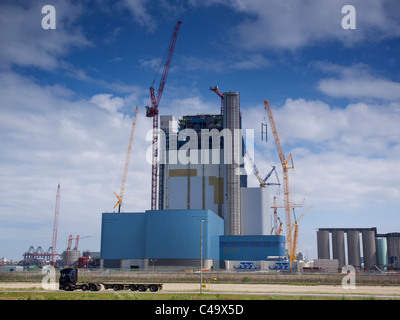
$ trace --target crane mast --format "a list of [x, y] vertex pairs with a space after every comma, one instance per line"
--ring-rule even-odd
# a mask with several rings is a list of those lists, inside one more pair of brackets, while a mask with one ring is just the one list
[[292, 261], [296, 258], [296, 254], [298, 239], [298, 223], [304, 216], [312, 207], [311, 205], [298, 219], [296, 219], [292, 227], [292, 228], [294, 227], [293, 243], [290, 255], [291, 262]]
[[174, 29], [170, 43], [168, 48], [167, 57], [165, 61], [164, 67], [159, 86], [158, 91], [156, 96], [153, 85], [150, 88], [151, 107], [149, 106], [146, 107], [146, 117], [153, 117], [153, 125], [152, 148], [152, 176], [151, 199], [151, 210], [156, 210], [157, 198], [157, 189], [158, 167], [157, 161], [158, 153], [158, 132], [159, 112], [158, 108], [162, 95], [166, 81], [174, 50], [176, 43], [179, 30], [182, 23], [181, 21], [178, 21]]
[[60, 182], [58, 185], [56, 199], [55, 212], [53, 229], [52, 248], [51, 259], [50, 264], [54, 266], [55, 264], [56, 247], [58, 228], [58, 222], [60, 203]]
[[264, 99], [265, 108], [267, 112], [274, 138], [277, 148], [283, 171], [283, 180], [284, 202], [285, 209], [286, 231], [286, 243], [289, 256], [292, 251], [292, 234], [291, 229], [292, 225], [291, 220], [291, 214], [290, 210], [291, 206], [289, 184], [288, 169], [293, 169], [293, 166], [289, 167], [288, 164], [292, 156], [290, 153], [286, 159], [283, 152], [275, 123], [272, 112], [271, 108], [268, 101]]
[[114, 207], [115, 209], [118, 205], [118, 213], [120, 213], [120, 211], [122, 204], [125, 188], [127, 177], [130, 162], [130, 158], [132, 151], [132, 149], [134, 134], [137, 119], [138, 111], [138, 107], [136, 107], [132, 126], [130, 137], [126, 159], [123, 174], [121, 186], [120, 194], [118, 195], [114, 193], [118, 200]]

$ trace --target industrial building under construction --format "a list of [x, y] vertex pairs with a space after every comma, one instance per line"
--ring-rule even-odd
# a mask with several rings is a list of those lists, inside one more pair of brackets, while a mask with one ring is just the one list
[[[225, 92], [222, 97], [223, 107], [221, 114], [210, 114], [186, 115], [179, 119], [177, 131], [175, 129], [173, 116], [162, 116], [160, 129], [164, 132], [160, 151], [164, 159], [160, 161], [158, 169], [158, 210], [151, 210], [144, 212], [103, 213], [102, 222], [101, 257], [103, 261], [103, 267], [145, 268], [150, 265], [162, 266], [199, 267], [201, 257], [205, 268], [229, 268], [243, 261], [251, 261], [260, 266], [267, 266], [266, 261], [285, 256], [285, 236], [272, 234], [268, 188], [262, 187], [248, 188], [247, 183], [247, 176], [241, 160], [246, 152], [241, 133], [241, 122], [239, 92]], [[201, 138], [203, 132], [213, 132], [209, 139]], [[187, 157], [187, 161], [182, 161], [181, 150]]]

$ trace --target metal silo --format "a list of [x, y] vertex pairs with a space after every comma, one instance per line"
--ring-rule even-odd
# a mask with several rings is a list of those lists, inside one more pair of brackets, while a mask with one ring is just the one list
[[318, 259], [330, 259], [330, 252], [329, 235], [329, 231], [322, 231], [318, 230], [317, 233], [317, 245], [318, 255]]
[[223, 95], [223, 126], [225, 134], [224, 136], [224, 156], [225, 172], [226, 194], [226, 202], [224, 218], [225, 230], [225, 235], [241, 235], [241, 219], [240, 172], [241, 146], [242, 142], [240, 130], [240, 113], [239, 92], [225, 92]]
[[64, 251], [63, 252], [63, 257], [62, 261], [64, 266], [69, 266], [73, 265], [77, 263], [80, 256], [80, 251], [76, 250], [66, 250]]
[[387, 235], [386, 233], [387, 243], [388, 261], [389, 265], [394, 263], [399, 262], [400, 250], [400, 233], [388, 233]]
[[344, 235], [344, 231], [340, 230], [334, 230], [336, 231], [332, 231], [332, 247], [333, 259], [338, 259], [339, 263], [339, 267], [341, 268], [346, 264], [345, 260], [345, 256]]
[[348, 263], [349, 265], [353, 265], [356, 268], [360, 269], [361, 263], [360, 254], [360, 250], [359, 231], [357, 230], [349, 230], [347, 231]]
[[387, 241], [386, 237], [379, 237], [381, 238], [376, 238], [377, 256], [377, 264], [380, 266], [387, 265], [388, 263], [388, 254]]
[[362, 233], [363, 252], [364, 262], [364, 269], [373, 269], [377, 263], [376, 254], [376, 250], [375, 233], [374, 231], [370, 231], [364, 230]]

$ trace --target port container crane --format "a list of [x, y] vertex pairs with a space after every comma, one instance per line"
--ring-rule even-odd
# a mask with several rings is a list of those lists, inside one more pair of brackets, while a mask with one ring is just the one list
[[146, 106], [146, 117], [153, 118], [153, 125], [152, 148], [152, 175], [151, 198], [151, 210], [156, 210], [157, 202], [157, 190], [158, 168], [157, 160], [158, 154], [158, 139], [159, 105], [163, 92], [172, 58], [177, 39], [177, 38], [182, 21], [178, 21], [175, 26], [170, 43], [168, 49], [160, 82], [156, 97], [153, 85], [155, 81], [153, 83], [150, 87], [151, 106]]

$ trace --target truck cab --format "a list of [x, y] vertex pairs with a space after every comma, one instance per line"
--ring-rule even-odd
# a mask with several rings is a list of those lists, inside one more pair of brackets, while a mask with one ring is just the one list
[[65, 268], [60, 271], [59, 288], [60, 290], [64, 290], [68, 291], [71, 290], [75, 287], [78, 280], [78, 274], [77, 269], [71, 268]]

